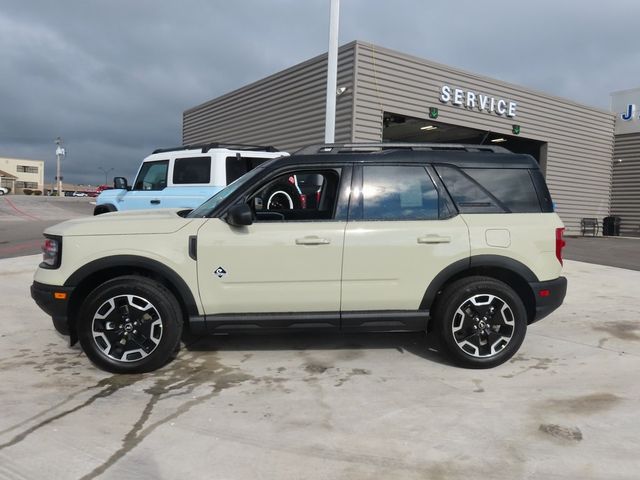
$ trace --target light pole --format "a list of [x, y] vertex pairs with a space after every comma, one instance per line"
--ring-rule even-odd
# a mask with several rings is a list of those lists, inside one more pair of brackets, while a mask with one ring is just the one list
[[107, 170], [106, 169], [102, 167], [98, 167], [98, 169], [105, 173], [105, 185], [109, 184], [108, 183], [108, 173], [114, 170], [114, 168], [111, 168]]
[[325, 143], [333, 143], [335, 136], [335, 122], [336, 100], [337, 68], [339, 17], [339, 0], [331, 0], [330, 7], [330, 17], [329, 40], [327, 78], [326, 112], [325, 125]]
[[62, 187], [61, 166], [61, 160], [66, 156], [65, 148], [61, 145], [63, 145], [63, 141], [60, 137], [56, 137], [55, 144], [57, 145], [56, 150], [57, 163], [56, 176], [57, 185], [58, 197], [62, 196]]

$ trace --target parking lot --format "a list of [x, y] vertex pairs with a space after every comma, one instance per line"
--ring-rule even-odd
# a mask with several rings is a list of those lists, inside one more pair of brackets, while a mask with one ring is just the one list
[[0, 305], [4, 320], [0, 327], [0, 478], [22, 479], [57, 478], [210, 478], [345, 479], [378, 478], [450, 479], [475, 478], [510, 479], [633, 479], [637, 478], [640, 418], [636, 413], [640, 394], [640, 329], [637, 288], [640, 272], [571, 261], [565, 262], [570, 288], [565, 304], [550, 317], [530, 327], [523, 347], [513, 360], [493, 370], [466, 370], [451, 366], [437, 351], [437, 342], [415, 334], [248, 336], [189, 339], [176, 360], [156, 373], [128, 376], [109, 375], [93, 367], [77, 347], [70, 348], [27, 294], [39, 255], [0, 260]]
[[91, 215], [93, 211], [92, 198], [26, 196], [22, 195], [9, 195], [0, 197], [0, 258], [15, 257], [38, 253], [42, 243], [42, 233], [44, 229], [68, 219]]

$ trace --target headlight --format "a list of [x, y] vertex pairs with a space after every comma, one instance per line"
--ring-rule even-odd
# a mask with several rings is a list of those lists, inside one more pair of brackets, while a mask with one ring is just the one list
[[42, 247], [43, 253], [43, 260], [40, 267], [47, 268], [58, 268], [60, 264], [62, 245], [62, 239], [59, 237], [46, 237]]

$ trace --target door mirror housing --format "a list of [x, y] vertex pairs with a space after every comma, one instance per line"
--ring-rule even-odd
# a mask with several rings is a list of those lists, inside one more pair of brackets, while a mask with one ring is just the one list
[[129, 190], [129, 187], [127, 181], [125, 177], [114, 177], [114, 182], [113, 180], [114, 188], [115, 189], [120, 189]]
[[227, 223], [233, 226], [238, 226], [236, 227], [252, 225], [253, 221], [253, 212], [247, 204], [243, 203], [234, 206], [230, 208], [227, 214], [226, 219]]

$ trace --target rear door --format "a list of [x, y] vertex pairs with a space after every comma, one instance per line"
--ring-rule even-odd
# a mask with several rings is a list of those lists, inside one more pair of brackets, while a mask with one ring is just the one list
[[346, 329], [354, 327], [387, 330], [419, 329], [427, 316], [416, 315], [426, 289], [435, 276], [451, 263], [469, 257], [469, 238], [467, 226], [462, 219], [447, 207], [446, 198], [440, 195], [426, 168], [421, 165], [365, 165], [357, 169], [356, 182], [362, 186], [354, 190], [345, 237], [342, 290], [342, 326]]

